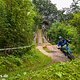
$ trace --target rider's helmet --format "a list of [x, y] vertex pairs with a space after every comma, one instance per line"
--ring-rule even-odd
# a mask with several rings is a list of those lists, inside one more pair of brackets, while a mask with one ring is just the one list
[[59, 36], [59, 39], [63, 39], [62, 36]]

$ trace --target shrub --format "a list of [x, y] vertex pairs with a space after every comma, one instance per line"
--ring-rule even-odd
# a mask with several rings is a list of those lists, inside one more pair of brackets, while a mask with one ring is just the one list
[[47, 34], [49, 38], [52, 42], [52, 43], [56, 43], [56, 45], [59, 39], [59, 36], [61, 36], [66, 39], [71, 39], [71, 42], [73, 43], [71, 43], [74, 48], [74, 44], [76, 48], [79, 42], [78, 39], [79, 41], [79, 36], [76, 28], [70, 25], [66, 25], [62, 23], [55, 23], [53, 24], [52, 25], [50, 29], [49, 29]]
[[0, 0], [0, 48], [9, 47], [25, 46], [28, 45], [32, 44], [33, 40], [33, 32], [34, 22], [35, 22], [33, 18], [37, 15], [36, 14], [34, 10], [34, 7], [30, 0], [11, 0], [13, 1], [7, 0]]

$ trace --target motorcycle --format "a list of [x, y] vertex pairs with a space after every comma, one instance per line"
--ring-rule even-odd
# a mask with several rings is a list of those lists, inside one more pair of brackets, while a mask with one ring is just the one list
[[57, 48], [59, 49], [63, 52], [65, 56], [66, 56], [71, 60], [75, 59], [75, 58], [72, 52], [71, 53], [67, 50], [69, 49], [66, 49], [66, 46], [69, 46], [65, 44], [64, 46]]

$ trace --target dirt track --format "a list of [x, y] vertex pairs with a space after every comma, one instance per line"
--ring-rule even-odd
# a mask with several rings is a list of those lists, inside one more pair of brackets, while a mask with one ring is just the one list
[[[52, 45], [46, 40], [42, 34], [42, 31], [40, 30], [38, 30], [37, 37], [38, 42], [37, 40], [38, 44], [38, 46], [36, 48], [40, 51], [45, 55], [49, 57], [51, 57], [54, 62], [65, 62], [70, 60], [58, 49], [57, 50], [57, 45]], [[49, 51], [52, 51], [50, 53], [45, 50], [44, 47]]]

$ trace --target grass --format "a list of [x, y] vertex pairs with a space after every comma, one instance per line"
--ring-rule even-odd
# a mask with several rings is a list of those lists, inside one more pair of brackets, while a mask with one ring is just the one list
[[51, 66], [47, 67], [46, 68], [42, 70], [38, 70], [30, 73], [28, 77], [27, 75], [27, 79], [25, 76], [25, 80], [80, 80], [80, 59], [76, 59], [70, 62], [64, 63], [52, 64]]
[[[42, 53], [35, 49], [32, 49], [32, 50], [28, 52], [21, 57], [17, 57], [12, 55], [5, 57], [1, 57], [0, 55], [0, 75], [5, 75], [6, 73], [9, 77], [8, 76], [8, 80], [20, 80], [20, 74], [21, 76], [22, 74], [21, 79], [21, 80], [25, 80], [27, 79], [23, 79], [22, 78], [24, 78], [24, 77], [26, 73], [28, 77], [28, 74], [34, 71], [40, 70], [51, 64], [52, 64], [52, 60], [46, 56], [42, 54]], [[2, 79], [1, 77], [0, 79]]]
[[78, 59], [76, 59], [70, 62], [64, 63], [60, 63], [52, 64], [43, 68], [38, 69], [33, 71], [30, 70], [29, 72], [27, 71], [23, 71], [25, 72], [21, 71], [19, 72], [21, 73], [16, 73], [18, 74], [14, 76], [9, 78], [9, 80], [80, 80], [80, 60]]
[[[5, 77], [6, 80], [80, 80], [80, 59], [76, 59], [70, 62], [57, 63], [53, 64], [52, 63], [51, 59], [47, 57], [40, 52], [36, 49], [32, 49], [32, 50], [28, 52], [21, 57], [17, 57], [12, 55], [6, 57], [2, 57], [0, 56], [0, 80], [3, 79], [4, 79], [4, 74], [5, 75], [8, 75], [7, 79], [6, 77]], [[2, 76], [3, 76], [2, 79], [1, 76]]]

